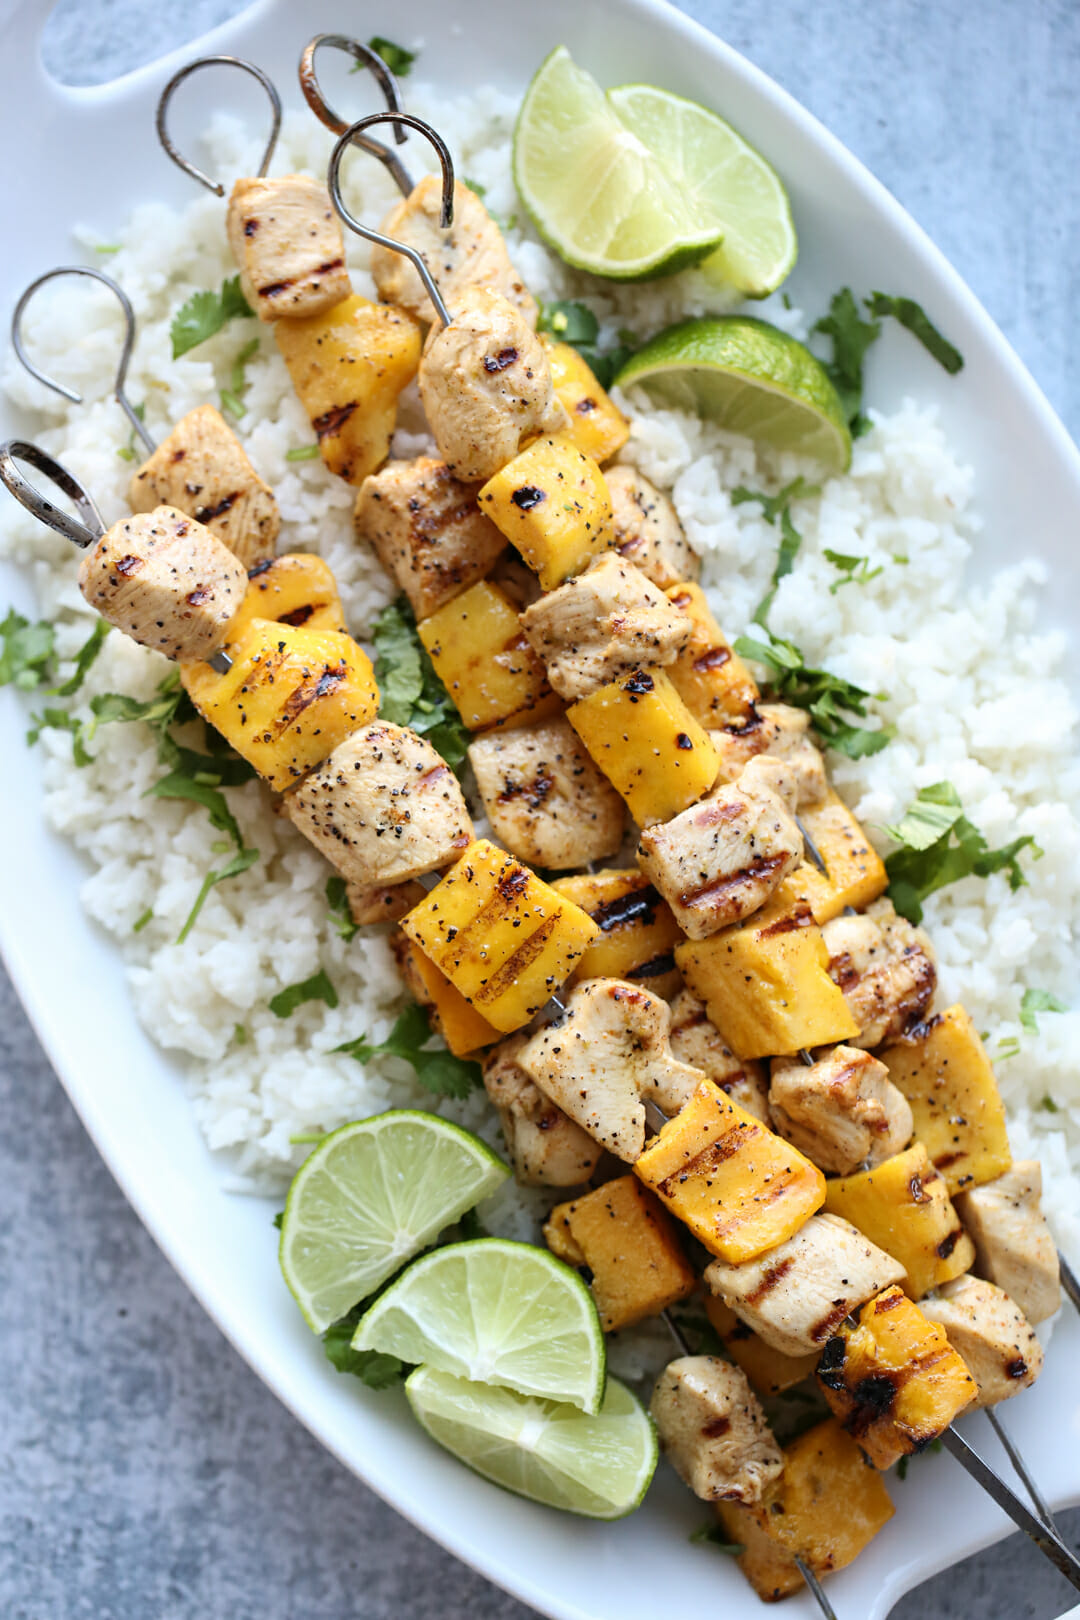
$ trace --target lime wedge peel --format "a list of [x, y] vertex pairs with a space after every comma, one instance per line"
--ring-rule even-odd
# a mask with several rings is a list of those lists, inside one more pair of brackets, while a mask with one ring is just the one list
[[465, 1381], [429, 1367], [419, 1367], [406, 1382], [406, 1396], [417, 1420], [434, 1440], [483, 1477], [535, 1502], [607, 1521], [625, 1516], [640, 1504], [656, 1469], [657, 1453], [656, 1433], [645, 1410], [627, 1388], [611, 1378], [598, 1414], [586, 1415], [575, 1406], [527, 1397], [505, 1389]]
[[508, 1167], [474, 1134], [438, 1116], [418, 1110], [392, 1110], [362, 1121], [348, 1124], [328, 1135], [304, 1162], [291, 1184], [282, 1223], [279, 1257], [284, 1277], [311, 1329], [319, 1333], [369, 1295], [469, 1209], [496, 1191], [510, 1175]]
[[851, 460], [851, 436], [838, 395], [821, 362], [798, 339], [751, 315], [690, 318], [658, 334], [626, 363], [614, 381], [623, 389], [642, 386], [655, 402], [698, 415], [731, 432], [771, 447], [814, 459], [830, 472], [846, 472]]
[[603, 1397], [606, 1372], [605, 1346], [595, 1305], [579, 1275], [545, 1251], [526, 1244], [491, 1238], [445, 1246], [419, 1259], [377, 1299], [361, 1319], [352, 1342], [355, 1350], [379, 1350], [412, 1365], [423, 1364], [469, 1382], [504, 1386], [525, 1395], [567, 1403], [595, 1414]]

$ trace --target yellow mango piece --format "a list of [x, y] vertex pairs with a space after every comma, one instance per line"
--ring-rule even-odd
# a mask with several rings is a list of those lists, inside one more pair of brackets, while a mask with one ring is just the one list
[[913, 1028], [900, 1043], [881, 1052], [881, 1059], [889, 1069], [890, 1078], [911, 1104], [916, 1134], [952, 1195], [996, 1179], [1011, 1167], [1012, 1161], [1003, 1106], [989, 1058], [968, 1013], [957, 1004]]
[[597, 977], [626, 979], [665, 997], [676, 993], [682, 983], [674, 962], [674, 947], [684, 937], [669, 908], [645, 875], [636, 868], [627, 870], [606, 869], [595, 873], [585, 872], [554, 880], [552, 888], [586, 912], [598, 926], [599, 935], [586, 949], [573, 975], [575, 981]]
[[964, 1231], [951, 1201], [945, 1179], [935, 1170], [923, 1142], [918, 1142], [869, 1171], [829, 1179], [825, 1209], [844, 1218], [906, 1268], [905, 1291], [913, 1300], [970, 1269], [975, 1257], [974, 1243]]
[[570, 416], [570, 433], [577, 447], [599, 464], [613, 457], [629, 439], [629, 424], [601, 386], [585, 360], [570, 344], [554, 341], [545, 336], [542, 340], [547, 350], [555, 393]]
[[704, 796], [716, 781], [720, 759], [705, 730], [696, 722], [663, 670], [637, 671], [608, 683], [567, 709], [566, 716], [595, 762], [624, 799], [639, 827], [669, 820]]
[[554, 1207], [544, 1227], [544, 1238], [553, 1254], [573, 1266], [585, 1266], [592, 1274], [589, 1284], [605, 1332], [615, 1332], [661, 1312], [694, 1292], [697, 1276], [683, 1254], [675, 1226], [661, 1205], [631, 1174], [605, 1183], [582, 1198]]
[[551, 590], [584, 569], [592, 559], [612, 544], [612, 508], [603, 475], [594, 459], [579, 449], [572, 435], [566, 432], [535, 439], [481, 488], [478, 499], [482, 509], [537, 574], [544, 591]]
[[818, 1351], [798, 1356], [788, 1355], [769, 1346], [717, 1296], [706, 1293], [704, 1303], [706, 1315], [731, 1359], [741, 1368], [757, 1393], [763, 1396], [773, 1396], [797, 1385], [813, 1375], [819, 1359]]
[[825, 1178], [813, 1164], [720, 1090], [712, 1081], [703, 1078], [686, 1104], [664, 1126], [634, 1164], [634, 1171], [714, 1255], [734, 1264], [751, 1259], [789, 1238], [825, 1202]]
[[807, 903], [790, 895], [790, 878], [763, 908], [750, 919], [699, 942], [689, 941], [675, 949], [676, 961], [690, 989], [706, 1004], [709, 1016], [734, 1052], [743, 1059], [788, 1055], [823, 1044], [841, 1042], [859, 1033], [841, 992], [828, 975], [828, 949]]
[[902, 1455], [920, 1450], [940, 1435], [977, 1394], [977, 1387], [960, 1356], [950, 1346], [944, 1328], [930, 1320], [894, 1285], [864, 1305], [857, 1314], [857, 1326], [842, 1324], [824, 1349], [816, 1374], [829, 1405], [873, 1465], [885, 1470]]
[[419, 1003], [428, 1008], [432, 1024], [455, 1056], [467, 1057], [502, 1038], [502, 1032], [489, 1023], [463, 996], [427, 956], [410, 939], [402, 938], [400, 951], [395, 944], [395, 954], [406, 983]]
[[379, 697], [371, 662], [355, 641], [345, 633], [279, 624], [255, 618], [229, 649], [234, 664], [227, 674], [219, 674], [206, 663], [181, 665], [181, 680], [197, 710], [266, 781], [274, 791], [284, 791], [327, 757], [339, 744], [378, 713]]
[[806, 832], [815, 844], [827, 868], [827, 876], [806, 858], [788, 880], [789, 887], [808, 901], [817, 923], [823, 924], [840, 915], [847, 907], [861, 911], [883, 894], [889, 882], [884, 864], [848, 807], [833, 790], [829, 789], [824, 802], [799, 809], [800, 819]]
[[861, 1452], [836, 1419], [828, 1419], [805, 1432], [783, 1449], [784, 1474], [759, 1505], [749, 1507], [733, 1502], [718, 1502], [717, 1514], [728, 1540], [744, 1548], [738, 1566], [763, 1601], [771, 1603], [796, 1592], [805, 1584], [795, 1561], [799, 1557], [819, 1578], [849, 1565], [896, 1512], [882, 1479], [865, 1461]]
[[537, 720], [558, 712], [562, 707], [550, 688], [542, 662], [537, 658], [521, 629], [516, 606], [500, 587], [484, 579], [463, 592], [418, 625], [418, 633], [465, 724], [474, 731], [513, 721]]
[[692, 714], [709, 730], [744, 726], [753, 716], [755, 702], [760, 698], [760, 692], [747, 666], [734, 651], [722, 632], [700, 587], [693, 582], [683, 582], [670, 588], [666, 593], [670, 601], [693, 621], [693, 633], [685, 649], [668, 669], [669, 676]]
[[333, 572], [322, 558], [315, 554], [297, 553], [278, 556], [259, 563], [249, 571], [246, 594], [229, 627], [227, 647], [244, 635], [254, 618], [315, 630], [346, 631], [344, 616]]
[[563, 985], [583, 951], [599, 931], [591, 919], [513, 858], [486, 840], [476, 840], [437, 885], [402, 921], [403, 930], [490, 1024], [505, 1034], [524, 1026]]
[[321, 314], [275, 322], [274, 334], [297, 393], [311, 421], [325, 466], [351, 484], [358, 484], [385, 461], [395, 426], [399, 394], [417, 374], [421, 351], [421, 326], [403, 310], [352, 295]]

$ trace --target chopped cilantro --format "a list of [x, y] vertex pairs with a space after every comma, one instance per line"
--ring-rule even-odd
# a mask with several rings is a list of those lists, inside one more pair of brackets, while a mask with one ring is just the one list
[[913, 299], [874, 291], [864, 302], [873, 317], [890, 316], [913, 335], [951, 376], [963, 369], [963, 358], [957, 349], [949, 343], [931, 321], [921, 306]]
[[45, 621], [32, 623], [13, 609], [9, 609], [0, 626], [0, 686], [11, 684], [23, 691], [33, 690], [47, 678], [54, 651], [55, 636], [53, 626]]
[[207, 897], [214, 886], [246, 871], [260, 859], [260, 851], [253, 848], [242, 848], [225, 867], [207, 873], [193, 906], [175, 943], [182, 944], [186, 939]]
[[74, 656], [75, 669], [71, 677], [61, 685], [50, 690], [53, 696], [70, 696], [75, 694], [83, 684], [87, 673], [99, 654], [110, 628], [109, 622], [102, 618], [98, 618], [87, 640]]
[[259, 339], [257, 335], [244, 345], [238, 353], [233, 364], [228, 388], [222, 390], [221, 397], [222, 407], [237, 420], [247, 412], [243, 399], [249, 385], [246, 376], [246, 365], [259, 350]]
[[243, 839], [236, 821], [217, 785], [179, 769], [168, 772], [147, 790], [147, 796], [187, 800], [202, 805], [208, 812], [212, 827], [227, 834], [237, 849], [243, 851]]
[[133, 925], [133, 933], [140, 933], [149, 923], [153, 917], [153, 907], [148, 907], [137, 920]]
[[236, 1024], [234, 1027], [233, 1040], [236, 1045], [242, 1046], [248, 1044], [249, 1038], [248, 1032], [244, 1025]]
[[100, 243], [95, 245], [95, 252], [105, 255], [110, 255], [121, 251], [122, 244], [116, 243]]
[[800, 475], [773, 497], [739, 486], [731, 493], [731, 503], [736, 506], [749, 502], [758, 502], [767, 521], [774, 526], [779, 524], [781, 541], [770, 589], [755, 610], [752, 621], [764, 627], [781, 580], [791, 572], [802, 541], [801, 533], [795, 528], [789, 509], [793, 500], [817, 494], [820, 486], [809, 486]]
[[353, 920], [346, 897], [347, 885], [345, 879], [335, 873], [326, 880], [326, 896], [331, 924], [343, 939], [350, 940], [358, 931], [358, 926]]
[[410, 727], [427, 738], [454, 770], [464, 761], [470, 737], [417, 634], [415, 620], [406, 598], [402, 595], [380, 613], [375, 624], [373, 637], [376, 653], [376, 678], [382, 698], [380, 716], [391, 723]]
[[1060, 1111], [1056, 1102], [1047, 1093], [1038, 1104], [1038, 1108], [1043, 1111], [1054, 1114]]
[[1038, 1034], [1038, 1022], [1037, 1015], [1041, 1012], [1062, 1013], [1069, 1010], [1066, 1004], [1050, 992], [1035, 988], [1027, 988], [1023, 995], [1020, 1014], [1020, 1021], [1024, 1029], [1033, 1034]]
[[186, 301], [173, 318], [170, 328], [172, 344], [172, 359], [177, 359], [221, 330], [232, 318], [254, 315], [241, 289], [239, 276], [224, 279], [219, 294], [209, 290], [197, 291]]
[[461, 182], [479, 198], [483, 200], [487, 193], [487, 188], [479, 182], [473, 179], [467, 177], [463, 177]]
[[879, 320], [862, 321], [855, 297], [849, 287], [843, 287], [832, 299], [828, 314], [817, 321], [811, 330], [822, 333], [831, 340], [833, 357], [825, 363], [825, 368], [836, 389], [853, 437], [858, 437], [868, 429], [869, 421], [862, 414], [863, 371], [866, 353], [880, 335], [881, 325]]
[[91, 764], [94, 756], [89, 753], [87, 744], [92, 737], [95, 727], [93, 722], [87, 723], [78, 718], [65, 709], [49, 706], [40, 713], [31, 715], [32, 725], [26, 735], [27, 744], [36, 744], [44, 728], [70, 732], [72, 739], [72, 760], [76, 767], [83, 768]]
[[369, 1387], [376, 1390], [387, 1388], [401, 1381], [405, 1372], [405, 1366], [398, 1358], [382, 1352], [371, 1350], [356, 1351], [351, 1346], [358, 1322], [366, 1307], [365, 1301], [326, 1329], [321, 1337], [327, 1357], [339, 1373], [351, 1374], [359, 1378]]
[[[380, 36], [373, 36], [367, 43], [369, 48], [378, 54], [392, 73], [399, 77], [407, 76], [418, 54]], [[358, 71], [365, 65], [358, 61], [354, 65], [352, 71]]]
[[363, 1036], [335, 1048], [362, 1063], [383, 1055], [400, 1057], [412, 1066], [419, 1084], [434, 1094], [463, 1098], [482, 1082], [478, 1063], [458, 1058], [445, 1049], [426, 1050], [431, 1033], [427, 1011], [414, 1002], [399, 1016], [386, 1040], [375, 1045]]
[[842, 577], [833, 582], [829, 587], [830, 593], [835, 595], [842, 586], [849, 583], [866, 584], [883, 573], [883, 565], [871, 569], [867, 557], [845, 554], [826, 548], [822, 553], [828, 561], [841, 572]]
[[885, 863], [890, 880], [889, 894], [897, 911], [914, 924], [922, 920], [922, 901], [942, 887], [969, 876], [987, 877], [996, 872], [1006, 870], [1013, 892], [1027, 884], [1018, 859], [1022, 850], [1030, 847], [1037, 860], [1043, 853], [1031, 835], [1023, 835], [997, 850], [990, 850], [984, 836], [965, 815], [959, 796], [950, 782], [939, 782], [922, 789], [898, 825], [884, 828], [902, 847], [888, 856]]
[[272, 1012], [279, 1018], [283, 1019], [291, 1016], [298, 1007], [309, 1001], [320, 1000], [332, 1009], [338, 1007], [339, 995], [323, 968], [307, 979], [284, 988], [270, 999], [269, 1005]]
[[1020, 1039], [1015, 1036], [999, 1040], [996, 1055], [997, 1061], [1005, 1061], [1019, 1054], [1021, 1047]]
[[777, 637], [767, 630], [769, 645], [750, 637], [739, 637], [734, 648], [742, 656], [763, 664], [771, 671], [770, 684], [782, 700], [808, 712], [816, 729], [828, 746], [852, 758], [864, 757], [881, 751], [895, 735], [894, 728], [887, 725], [875, 730], [854, 725], [845, 716], [849, 714], [862, 718], [868, 714], [867, 706], [873, 695], [860, 687], [828, 671], [807, 666], [801, 651], [794, 643]]
[[[138, 452], [136, 448], [136, 434], [133, 427], [130, 432], [127, 444], [117, 450], [117, 455], [122, 459], [128, 462], [135, 462], [138, 458]], [[140, 403], [133, 407], [134, 413], [141, 422], [145, 420], [145, 403]]]
[[555, 339], [574, 348], [590, 368], [602, 388], [609, 389], [615, 377], [634, 351], [635, 337], [624, 331], [620, 332], [620, 343], [615, 349], [601, 350], [598, 346], [599, 320], [586, 305], [574, 300], [559, 300], [544, 306], [538, 321], [538, 330], [550, 333]]
[[299, 462], [318, 459], [320, 455], [320, 449], [318, 443], [311, 444], [292, 448], [285, 452], [285, 459], [289, 462]]

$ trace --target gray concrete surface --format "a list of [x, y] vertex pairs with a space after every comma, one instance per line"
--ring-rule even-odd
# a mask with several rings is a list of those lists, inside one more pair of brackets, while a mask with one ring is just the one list
[[[318, 1447], [251, 1374], [184, 1290], [122, 1199], [67, 1104], [5, 980], [0, 979], [0, 1546], [0, 1615], [16, 1620], [303, 1620], [314, 1614], [370, 1620], [526, 1620], [528, 1611], [489, 1586], [398, 1519]], [[966, 276], [1023, 356], [1074, 433], [1080, 431], [1080, 386], [1074, 306], [1080, 197], [1074, 176], [1080, 121], [1080, 6], [1068, 0], [923, 0], [693, 0], [685, 8], [721, 33], [805, 102], [895, 191]], [[50, 26], [46, 59], [68, 82], [100, 82], [198, 34], [240, 8], [229, 0], [194, 0], [171, 9], [140, 0], [61, 0]], [[1048, 1620], [1068, 1607], [1068, 1591], [1027, 1544], [1015, 1539], [936, 1579], [896, 1608], [893, 1620]], [[1064, 1518], [1074, 1542], [1080, 1539], [1080, 1514]]]

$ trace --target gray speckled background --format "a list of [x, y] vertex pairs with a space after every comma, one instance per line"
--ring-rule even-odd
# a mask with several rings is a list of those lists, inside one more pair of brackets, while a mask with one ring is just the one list
[[[175, 1277], [116, 1189], [68, 1105], [7, 983], [0, 975], [0, 1281], [4, 1304], [0, 1351], [0, 1614], [14, 1620], [289, 1620], [319, 1614], [375, 1620], [526, 1620], [528, 1613], [419, 1535], [325, 1454], [240, 1361]], [[695, 0], [685, 5], [804, 101], [901, 198], [975, 288], [1075, 434], [1080, 428], [1080, 378], [1075, 303], [1080, 194], [1075, 180], [1080, 120], [1080, 4], [1065, 0]], [[199, 34], [241, 8], [232, 0], [193, 0], [171, 9], [142, 0], [61, 0], [50, 25], [46, 61], [57, 77], [80, 83], [101, 82]], [[894, 1620], [1048, 1620], [1068, 1606], [1068, 1590], [1028, 1545], [1016, 1537], [910, 1595], [894, 1612]], [[1080, 1540], [1080, 1513], [1064, 1516], [1072, 1541]]]

